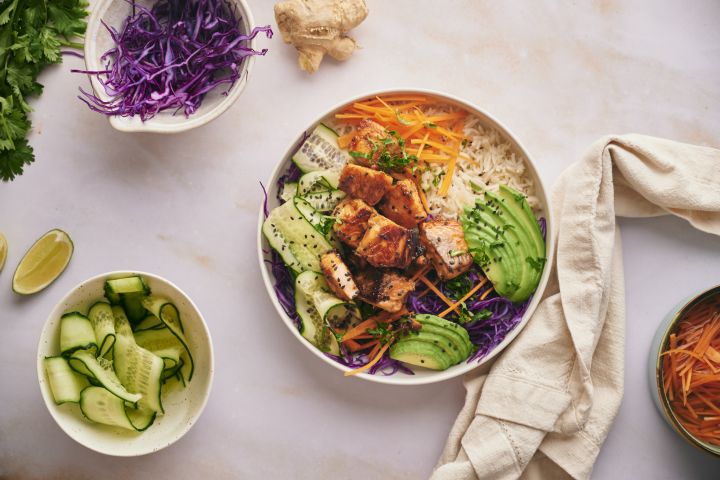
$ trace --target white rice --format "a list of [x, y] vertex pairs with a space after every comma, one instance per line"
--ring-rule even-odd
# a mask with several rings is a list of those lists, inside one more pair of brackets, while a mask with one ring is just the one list
[[[429, 163], [427, 169], [421, 176], [421, 187], [425, 191], [431, 215], [455, 219], [462, 214], [464, 207], [474, 205], [476, 199], [481, 198], [484, 190], [497, 191], [501, 184], [507, 185], [527, 196], [530, 207], [537, 211], [540, 205], [536, 195], [534, 182], [528, 173], [524, 159], [514, 152], [510, 143], [504, 139], [497, 130], [482, 126], [480, 117], [469, 115], [466, 119], [463, 133], [468, 142], [461, 149], [447, 196], [442, 197], [438, 194], [447, 166], [440, 163]], [[332, 117], [325, 121], [342, 136], [354, 128], [350, 124], [338, 121]], [[459, 108], [446, 105], [437, 105], [432, 107], [423, 109], [425, 114], [429, 116], [455, 111]]]
[[431, 215], [449, 218], [457, 218], [462, 212], [464, 207], [473, 205], [476, 199], [481, 197], [484, 190], [497, 191], [502, 183], [528, 196], [529, 205], [535, 210], [539, 206], [533, 181], [526, 169], [525, 161], [514, 152], [510, 144], [494, 129], [482, 126], [480, 118], [472, 115], [466, 118], [464, 133], [467, 141], [460, 154], [447, 196], [442, 198], [438, 193], [446, 170], [446, 165], [435, 163], [429, 164], [429, 169], [422, 174], [421, 186], [425, 190]]

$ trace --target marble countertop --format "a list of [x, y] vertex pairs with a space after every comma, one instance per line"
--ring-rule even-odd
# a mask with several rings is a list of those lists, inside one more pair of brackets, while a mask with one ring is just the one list
[[[405, 86], [443, 90], [482, 106], [512, 129], [532, 154], [548, 186], [597, 139], [606, 134], [636, 132], [717, 147], [720, 140], [720, 3], [714, 0], [687, 2], [656, 1], [534, 2], [368, 0], [371, 15], [354, 33], [363, 47], [344, 65], [328, 60], [314, 77], [297, 71], [294, 52], [277, 37], [259, 42], [271, 51], [257, 61], [246, 91], [226, 114], [204, 127], [176, 136], [118, 133], [74, 97], [84, 78], [68, 71], [82, 62], [72, 57], [42, 74], [45, 93], [33, 103], [35, 163], [13, 183], [0, 185], [0, 227], [10, 242], [8, 264], [0, 276], [0, 382], [0, 479], [173, 478], [358, 478], [411, 479], [428, 477], [465, 395], [460, 379], [427, 386], [400, 388], [347, 379], [314, 357], [293, 338], [277, 316], [259, 279], [255, 245], [260, 186], [294, 137], [323, 110], [362, 91]], [[90, 451], [70, 440], [53, 421], [42, 402], [35, 375], [35, 352], [40, 329], [53, 306], [73, 285], [99, 272], [133, 268], [166, 276], [186, 291], [202, 310], [213, 335], [217, 367], [213, 390], [204, 416], [180, 442], [156, 454], [132, 459], [110, 458]], [[720, 241], [676, 219], [622, 220], [627, 294], [626, 391], [623, 405], [595, 468], [594, 478], [712, 478], [718, 462], [686, 446], [665, 426], [654, 408], [646, 377], [648, 347], [660, 318], [685, 296], [720, 281]], [[10, 293], [11, 274], [25, 248], [53, 226], [67, 230], [77, 247], [67, 271], [44, 292], [24, 299]], [[258, 24], [274, 24], [271, 1], [249, 0]]]

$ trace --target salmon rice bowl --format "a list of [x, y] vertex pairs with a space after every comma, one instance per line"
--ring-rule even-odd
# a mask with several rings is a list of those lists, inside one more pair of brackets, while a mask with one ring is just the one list
[[346, 375], [364, 374], [387, 376], [446, 370], [461, 364], [477, 365], [503, 347], [517, 332], [547, 275], [546, 208], [541, 184], [521, 149], [504, 132], [458, 102], [424, 92], [395, 92], [365, 97], [334, 111], [302, 136], [265, 195], [261, 226], [263, 259], [277, 302], [298, 332], [316, 350], [341, 366]]

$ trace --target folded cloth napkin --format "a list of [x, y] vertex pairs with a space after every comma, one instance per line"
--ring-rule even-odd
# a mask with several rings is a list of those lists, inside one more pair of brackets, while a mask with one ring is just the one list
[[587, 478], [622, 400], [624, 368], [624, 294], [620, 237], [615, 216], [642, 217], [675, 214], [699, 229], [720, 236], [720, 150], [638, 135], [608, 136], [595, 143], [583, 160], [567, 168], [553, 189], [552, 205], [556, 227], [551, 234], [557, 236], [555, 262], [544, 297], [526, 328], [498, 359], [488, 373], [472, 373], [465, 378], [466, 401], [452, 429], [432, 480], [536, 478]]

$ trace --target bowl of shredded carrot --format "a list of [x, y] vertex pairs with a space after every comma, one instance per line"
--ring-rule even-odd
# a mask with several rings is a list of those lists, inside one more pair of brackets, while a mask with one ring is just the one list
[[715, 456], [720, 456], [720, 284], [692, 298], [668, 316], [658, 332], [651, 354], [651, 381], [653, 390], [657, 392], [655, 399], [661, 413], [670, 426], [689, 443]]

